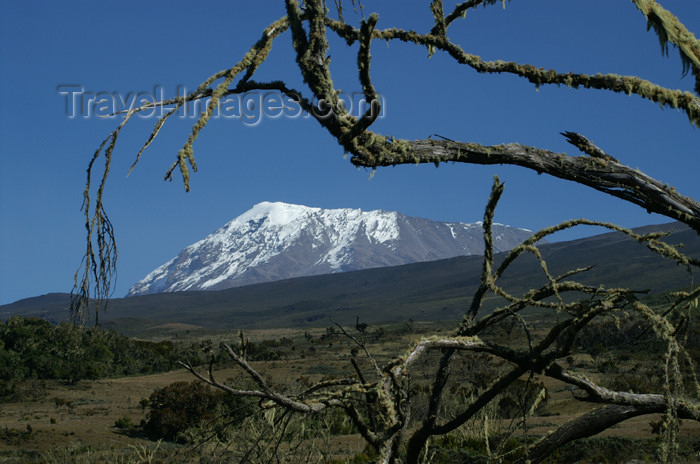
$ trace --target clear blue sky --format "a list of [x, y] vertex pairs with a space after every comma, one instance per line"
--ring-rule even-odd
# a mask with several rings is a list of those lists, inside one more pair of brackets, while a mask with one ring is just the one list
[[[212, 73], [234, 64], [259, 37], [264, 27], [284, 14], [283, 1], [231, 2], [215, 1], [82, 1], [50, 2], [1, 0], [0, 15], [0, 304], [50, 292], [69, 292], [84, 249], [84, 226], [80, 210], [86, 165], [101, 140], [118, 124], [118, 120], [66, 116], [66, 98], [56, 87], [73, 83], [88, 92], [107, 92], [128, 98], [130, 92], [153, 93], [156, 86], [169, 98], [182, 86], [191, 90]], [[473, 222], [480, 219], [494, 173], [507, 183], [496, 221], [533, 230], [577, 216], [635, 226], [669, 221], [583, 187], [514, 167], [444, 166], [408, 166], [380, 169], [371, 181], [368, 171], [353, 168], [335, 141], [313, 121], [303, 118], [265, 119], [255, 128], [229, 117], [213, 120], [194, 145], [200, 171], [192, 176], [192, 192], [185, 193], [179, 178], [163, 183], [163, 174], [188, 136], [193, 118], [170, 121], [130, 177], [125, 176], [136, 152], [151, 131], [155, 119], [136, 119], [122, 132], [105, 198], [117, 235], [119, 254], [116, 296], [124, 296], [129, 286], [191, 244], [261, 201], [281, 201], [328, 208], [345, 207], [392, 210], [438, 220]], [[635, 97], [553, 87], [536, 88], [515, 76], [482, 76], [438, 53], [429, 60], [425, 49], [393, 43], [374, 42], [372, 71], [375, 85], [385, 101], [385, 117], [377, 122], [376, 131], [414, 140], [436, 133], [457, 140], [494, 144], [514, 142], [575, 154], [558, 132], [567, 130], [582, 133], [620, 160], [670, 184], [689, 197], [700, 198], [700, 133], [680, 113]], [[515, 60], [562, 71], [615, 73], [642, 76], [671, 88], [692, 89], [692, 76], [684, 77], [676, 49], [663, 58], [655, 33], [646, 31], [646, 21], [630, 1], [588, 0], [513, 1], [475, 10], [452, 26], [448, 35], [468, 51], [489, 59]], [[366, 11], [380, 10], [379, 27], [397, 26], [425, 31], [432, 25], [427, 1], [365, 1]], [[277, 40], [270, 58], [255, 77], [259, 80], [283, 79], [299, 89], [301, 82], [293, 60], [288, 32]], [[338, 86], [349, 93], [361, 90], [353, 68], [356, 51], [333, 39], [330, 52]], [[700, 35], [700, 2], [691, 0], [661, 2]]]

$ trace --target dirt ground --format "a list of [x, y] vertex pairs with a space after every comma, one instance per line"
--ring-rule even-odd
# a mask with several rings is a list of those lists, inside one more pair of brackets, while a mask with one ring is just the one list
[[[117, 379], [79, 382], [74, 386], [54, 381], [36, 381], [26, 386], [33, 399], [22, 402], [1, 404], [0, 409], [0, 428], [10, 431], [26, 432], [31, 427], [31, 433], [22, 433], [20, 437], [0, 441], [0, 450], [31, 449], [43, 452], [64, 447], [88, 447], [118, 449], [152, 443], [147, 440], [125, 434], [114, 426], [116, 420], [127, 415], [135, 425], [145, 418], [145, 413], [139, 402], [144, 398], [148, 398], [153, 390], [177, 381], [191, 381], [194, 377], [184, 369], [162, 374]], [[565, 385], [552, 381], [547, 386], [550, 393], [547, 416], [531, 418], [529, 432], [540, 434], [566, 422], [574, 416], [594, 407], [571, 400], [571, 394]], [[633, 438], [653, 438], [649, 422], [658, 416], [641, 416], [614, 427], [602, 434], [608, 436], [621, 436]], [[284, 377], [301, 367], [302, 363], [288, 363], [277, 361], [268, 364], [266, 370], [276, 371]], [[360, 437], [347, 437], [339, 441], [345, 443], [345, 451], [361, 451], [363, 444]], [[691, 436], [700, 434], [700, 424], [692, 421], [683, 421], [682, 434]], [[218, 375], [222, 380], [240, 374], [237, 370], [229, 369], [219, 371]]]

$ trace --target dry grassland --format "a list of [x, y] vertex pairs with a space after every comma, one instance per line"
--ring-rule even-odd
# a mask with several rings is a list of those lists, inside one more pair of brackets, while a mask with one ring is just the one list
[[[61, 462], [66, 456], [66, 450], [97, 453], [108, 450], [136, 450], [155, 447], [155, 442], [127, 434], [115, 427], [115, 420], [128, 416], [135, 425], [147, 416], [139, 402], [156, 390], [177, 381], [191, 381], [194, 377], [184, 369], [161, 374], [92, 381], [81, 381], [72, 386], [59, 381], [31, 381], [22, 385], [21, 402], [0, 404], [0, 430], [4, 430], [4, 439], [0, 441], [0, 462], [22, 462], [25, 458], [34, 462]], [[312, 382], [332, 373], [337, 376], [352, 374], [348, 356], [353, 343], [340, 335], [322, 342], [318, 339], [324, 334], [324, 329], [311, 330], [305, 338], [299, 331], [284, 329], [252, 332], [246, 335], [252, 341], [286, 338], [295, 346], [285, 350], [288, 359], [251, 363], [277, 384], [287, 384], [301, 380]], [[528, 433], [542, 434], [595, 407], [573, 400], [569, 386], [556, 381], [536, 378], [545, 384], [550, 395], [544, 414], [530, 419]], [[405, 352], [421, 335], [405, 328], [393, 329], [393, 335], [382, 340], [371, 340], [371, 349], [380, 361], [388, 361], [392, 355]], [[607, 431], [602, 435], [628, 437], [638, 439], [653, 438], [649, 421], [659, 417], [643, 416], [626, 422]], [[364, 444], [359, 436], [333, 437], [332, 444], [338, 454], [347, 456], [362, 450]], [[696, 422], [684, 421], [681, 434], [688, 436], [700, 436], [700, 425]], [[217, 371], [218, 379], [235, 379], [242, 375], [240, 370], [228, 367]], [[214, 341], [226, 340], [235, 344], [233, 336], [214, 336]], [[182, 445], [161, 444], [172, 447]]]

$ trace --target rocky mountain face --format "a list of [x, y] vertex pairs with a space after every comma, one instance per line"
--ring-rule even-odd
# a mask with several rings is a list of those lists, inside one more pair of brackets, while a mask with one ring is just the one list
[[[480, 223], [473, 224], [440, 222], [380, 210], [367, 212], [357, 209], [324, 209], [283, 203], [262, 202], [205, 238], [185, 248], [174, 258], [156, 269], [131, 287], [128, 296], [188, 290], [216, 290], [290, 278], [413, 263], [483, 253], [482, 227]], [[530, 235], [530, 231], [497, 224], [493, 228], [496, 251], [505, 251], [514, 247]]]

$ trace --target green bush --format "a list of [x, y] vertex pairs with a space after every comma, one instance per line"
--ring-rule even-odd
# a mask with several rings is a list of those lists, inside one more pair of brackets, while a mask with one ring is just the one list
[[116, 420], [114, 426], [117, 428], [125, 430], [132, 430], [136, 427], [135, 426], [131, 419], [128, 415], [124, 415]]
[[191, 383], [180, 381], [154, 391], [149, 398], [147, 420], [144, 426], [144, 431], [154, 438], [159, 438], [171, 441], [182, 438], [186, 431], [191, 428], [213, 422], [220, 417], [226, 415], [231, 420], [230, 413], [240, 406], [240, 400], [219, 390], [214, 389], [199, 381], [195, 380]]
[[0, 398], [10, 396], [14, 391], [16, 382], [28, 379], [57, 379], [74, 383], [80, 380], [168, 371], [180, 367], [176, 364], [179, 359], [186, 358], [196, 362], [205, 362], [205, 354], [195, 346], [177, 345], [169, 341], [157, 342], [136, 341], [113, 332], [94, 328], [87, 328], [65, 323], [56, 325], [35, 317], [12, 316], [4, 323], [0, 321]]

